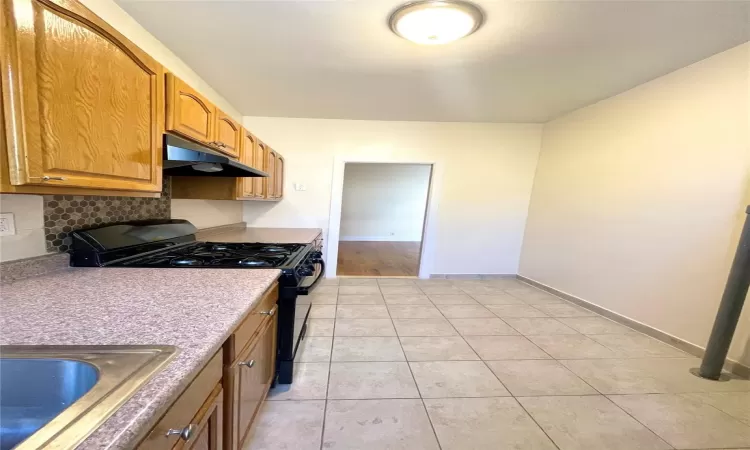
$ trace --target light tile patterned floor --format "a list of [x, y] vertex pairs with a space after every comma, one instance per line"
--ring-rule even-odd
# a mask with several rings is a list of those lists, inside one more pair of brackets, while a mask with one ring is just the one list
[[713, 382], [693, 377], [688, 370], [699, 365], [699, 359], [516, 280], [431, 280], [346, 278], [326, 281], [309, 299], [313, 305], [308, 332], [298, 352], [293, 385], [276, 387], [265, 402], [246, 450], [301, 449], [381, 450], [558, 449], [750, 449], [750, 381], [735, 378], [727, 382]]

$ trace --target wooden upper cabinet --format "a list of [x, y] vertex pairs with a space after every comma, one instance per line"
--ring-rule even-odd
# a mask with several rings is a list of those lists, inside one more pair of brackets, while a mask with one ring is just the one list
[[166, 106], [166, 129], [201, 142], [208, 143], [212, 141], [217, 120], [217, 110], [215, 106], [199, 93], [184, 82], [169, 72], [166, 76], [167, 99]]
[[[257, 146], [257, 138], [248, 131], [243, 128], [241, 128], [243, 139], [241, 147], [240, 158], [242, 163], [251, 167], [254, 167], [255, 159], [255, 153], [258, 151]], [[239, 196], [247, 198], [251, 198], [255, 197], [255, 193], [254, 189], [256, 177], [243, 177], [238, 178]]]
[[162, 66], [76, 0], [2, 0], [0, 4], [0, 29], [2, 45], [0, 51], [3, 103], [3, 124], [7, 142], [9, 180], [12, 185], [36, 185], [118, 190], [160, 192], [161, 184], [164, 85]]
[[213, 144], [217, 146], [219, 150], [235, 158], [239, 158], [243, 137], [243, 128], [237, 122], [217, 108], [216, 118], [215, 137]]
[[266, 183], [265, 199], [272, 199], [276, 197], [276, 185], [275, 180], [276, 168], [277, 154], [273, 149], [269, 149], [268, 153], [266, 171], [268, 173], [269, 177], [265, 179]]
[[[254, 156], [255, 162], [252, 167], [265, 172], [268, 173], [267, 167], [268, 153], [268, 148], [262, 141], [258, 141], [255, 155]], [[255, 198], [266, 198], [266, 182], [267, 178], [259, 177], [253, 178], [254, 187], [253, 189]]]
[[274, 192], [275, 196], [274, 198], [279, 199], [283, 198], [284, 190], [284, 166], [285, 162], [283, 157], [281, 155], [277, 154], [274, 177], [275, 188]]

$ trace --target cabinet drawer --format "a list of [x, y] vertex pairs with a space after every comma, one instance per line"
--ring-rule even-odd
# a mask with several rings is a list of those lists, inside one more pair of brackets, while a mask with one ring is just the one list
[[279, 293], [278, 288], [278, 284], [274, 284], [263, 296], [262, 298], [229, 339], [225, 356], [227, 365], [233, 363], [250, 341], [253, 336], [259, 329], [264, 319], [270, 316], [274, 316], [277, 310], [277, 302]]
[[[199, 428], [201, 416], [202, 407], [212, 398], [221, 380], [223, 368], [221, 351], [214, 356], [176, 401], [172, 405], [144, 440], [139, 447], [140, 450], [150, 450], [180, 448], [185, 444], [191, 444], [186, 448], [192, 448], [192, 438], [185, 442], [177, 435], [167, 435], [169, 430], [183, 429], [192, 424]], [[193, 435], [204, 439], [202, 429], [196, 429]], [[218, 395], [219, 402], [223, 395]], [[220, 404], [218, 410], [222, 410]]]

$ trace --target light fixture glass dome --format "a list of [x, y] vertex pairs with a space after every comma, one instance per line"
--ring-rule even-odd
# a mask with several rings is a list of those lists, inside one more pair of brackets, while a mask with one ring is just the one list
[[481, 26], [483, 19], [482, 11], [473, 4], [461, 1], [452, 1], [448, 0], [442, 1], [429, 0], [405, 4], [396, 10], [391, 16], [389, 22], [393, 32], [406, 39], [419, 44], [430, 45], [445, 44], [457, 40], [474, 32]]

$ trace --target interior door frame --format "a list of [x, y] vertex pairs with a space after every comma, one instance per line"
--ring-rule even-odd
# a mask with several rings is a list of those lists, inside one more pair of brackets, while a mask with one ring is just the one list
[[418, 278], [429, 278], [432, 272], [435, 250], [438, 197], [435, 193], [439, 191], [443, 176], [443, 165], [433, 161], [398, 160], [389, 155], [385, 155], [381, 158], [376, 156], [360, 157], [334, 157], [328, 232], [326, 251], [326, 278], [335, 278], [337, 271], [338, 254], [345, 167], [347, 163], [431, 165], [431, 169], [420, 251]]

